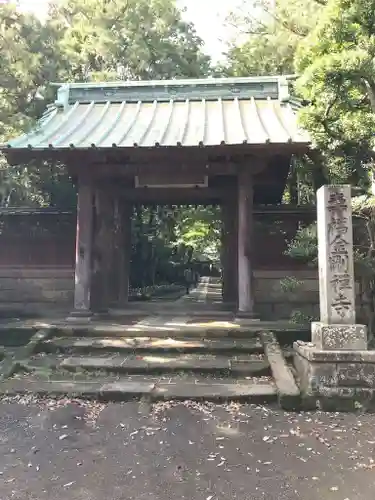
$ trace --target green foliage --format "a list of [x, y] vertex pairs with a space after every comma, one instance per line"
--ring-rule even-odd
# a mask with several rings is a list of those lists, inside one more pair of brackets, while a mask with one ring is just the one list
[[[62, 59], [59, 51], [55, 32], [51, 26], [42, 24], [33, 15], [20, 13], [11, 5], [0, 5], [0, 143], [29, 129], [44, 110], [47, 102], [52, 99], [53, 93], [48, 86], [48, 82], [56, 80]], [[0, 157], [0, 206], [17, 205], [40, 205], [52, 203], [50, 188], [54, 178], [58, 177], [62, 189], [68, 185], [68, 179], [61, 167], [45, 168], [41, 165], [21, 165], [17, 167], [9, 167], [4, 157]]]
[[286, 254], [293, 258], [307, 262], [315, 264], [317, 263], [317, 228], [315, 223], [309, 226], [300, 228], [291, 242], [289, 242]]
[[59, 44], [65, 60], [64, 75], [65, 79], [80, 81], [92, 80], [96, 81], [126, 79], [160, 79], [184, 77], [196, 77], [207, 75], [209, 68], [209, 58], [201, 52], [202, 41], [196, 34], [192, 25], [183, 21], [175, 0], [63, 0], [52, 7], [49, 22], [59, 35]]
[[[374, 145], [373, 132], [375, 124], [375, 81], [374, 77], [375, 33], [375, 0], [329, 0], [316, 26], [299, 47], [296, 60], [296, 68], [301, 75], [297, 87], [301, 95], [312, 103], [301, 112], [301, 122], [311, 133], [317, 145], [325, 152], [329, 167], [342, 182], [362, 183], [365, 190], [368, 177], [363, 165], [368, 162]], [[338, 166], [340, 171], [335, 172]]]
[[228, 50], [228, 63], [226, 67], [226, 73], [234, 76], [265, 75], [277, 75], [294, 73], [294, 59], [296, 51], [301, 42], [314, 26], [322, 9], [321, 3], [314, 0], [277, 0], [274, 5], [267, 0], [245, 0], [240, 8], [231, 14], [227, 22], [235, 28], [236, 35]]
[[290, 276], [280, 280], [280, 284], [281, 288], [284, 293], [293, 292], [295, 292], [302, 283], [302, 282], [295, 277], [291, 276]]
[[299, 310], [294, 310], [291, 315], [289, 320], [293, 323], [301, 325], [306, 325], [311, 324], [311, 322], [315, 321], [318, 319], [313, 317], [306, 314]]
[[219, 260], [219, 249], [221, 230], [221, 223], [219, 207], [207, 207], [200, 206], [192, 207], [188, 211], [181, 210], [176, 221], [175, 233], [176, 235], [176, 244], [192, 249], [192, 259], [197, 260], [210, 260], [215, 261]]
[[17, 12], [13, 5], [1, 4], [0, 10], [0, 140], [3, 141], [11, 136], [17, 135], [20, 131], [28, 128], [35, 118], [41, 114], [45, 107], [45, 103], [40, 99], [41, 93], [49, 93], [46, 84], [56, 78], [59, 61], [59, 54], [57, 50], [56, 40], [50, 26], [41, 24], [34, 16]]
[[136, 207], [133, 219], [132, 236], [133, 241], [131, 274], [131, 283], [135, 286], [144, 287], [151, 284], [163, 282], [177, 282], [183, 279], [184, 268], [192, 266], [197, 268], [199, 261], [215, 261], [219, 259], [220, 223], [218, 209], [214, 207], [193, 206], [177, 207], [147, 206], [149, 207]]

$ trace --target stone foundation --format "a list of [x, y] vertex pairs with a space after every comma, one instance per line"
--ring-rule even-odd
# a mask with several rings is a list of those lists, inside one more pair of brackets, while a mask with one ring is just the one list
[[310, 407], [320, 406], [325, 409], [343, 410], [361, 408], [371, 409], [375, 408], [375, 351], [363, 350], [323, 350], [311, 343], [305, 343], [298, 341], [294, 345], [294, 362], [298, 375], [301, 392], [305, 403]]
[[326, 324], [319, 322], [313, 322], [311, 326], [311, 341], [317, 349], [326, 350], [367, 350], [367, 328], [365, 325], [355, 324], [350, 325], [334, 324]]

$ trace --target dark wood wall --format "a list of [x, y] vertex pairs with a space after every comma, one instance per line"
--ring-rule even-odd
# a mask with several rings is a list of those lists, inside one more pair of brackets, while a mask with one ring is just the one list
[[[0, 267], [23, 267], [27, 268], [36, 267], [73, 268], [74, 264], [76, 221], [75, 213], [54, 211], [50, 209], [32, 211], [32, 210], [9, 209], [0, 213]], [[284, 207], [256, 208], [255, 219], [254, 244], [254, 268], [267, 270], [300, 269], [307, 269], [306, 265], [289, 258], [285, 253], [287, 243], [295, 234], [300, 224], [308, 224], [315, 220], [315, 211], [294, 209]]]

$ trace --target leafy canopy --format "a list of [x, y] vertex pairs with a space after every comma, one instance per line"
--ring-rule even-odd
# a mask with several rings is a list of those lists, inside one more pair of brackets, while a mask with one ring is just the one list
[[311, 131], [318, 146], [334, 157], [347, 158], [348, 168], [359, 172], [369, 158], [374, 145], [375, 105], [375, 0], [329, 0], [317, 25], [300, 46], [296, 58], [296, 67], [301, 76], [298, 83], [298, 89], [301, 95], [312, 103], [301, 114], [302, 124]]
[[323, 5], [315, 0], [278, 0], [274, 3], [267, 0], [244, 0], [240, 8], [230, 14], [228, 22], [236, 31], [228, 51], [228, 61], [226, 67], [226, 72], [234, 76], [240, 76], [277, 75], [294, 73], [294, 57], [299, 44], [315, 25]]
[[203, 42], [196, 34], [193, 25], [182, 20], [182, 12], [177, 8], [175, 0], [63, 0], [52, 7], [49, 23], [55, 27], [60, 37], [60, 48], [66, 60], [65, 69], [66, 77], [75, 81], [121, 79], [161, 79], [183, 77], [197, 77], [207, 75], [209, 68], [209, 59], [201, 50]]

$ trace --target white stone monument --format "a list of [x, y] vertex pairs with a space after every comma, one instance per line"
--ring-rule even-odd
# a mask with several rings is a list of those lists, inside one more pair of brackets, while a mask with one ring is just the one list
[[307, 343], [299, 341], [294, 343], [294, 363], [297, 371], [301, 393], [306, 406], [316, 406], [319, 402], [320, 407], [333, 410], [355, 408], [358, 403], [367, 406], [375, 407], [375, 351], [368, 350], [367, 335], [367, 327], [356, 323], [355, 302], [355, 288], [353, 253], [353, 235], [351, 201], [351, 187], [346, 185], [331, 185], [321, 187], [317, 193], [318, 254], [319, 266], [320, 322], [312, 323], [311, 342]]
[[367, 349], [367, 330], [365, 326], [356, 324], [355, 298], [356, 290], [354, 276], [352, 212], [351, 205], [351, 187], [347, 185], [327, 185], [321, 187], [317, 192], [317, 220], [320, 305], [320, 323], [312, 323], [312, 343], [322, 349], [355, 349], [360, 350]]

